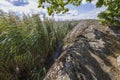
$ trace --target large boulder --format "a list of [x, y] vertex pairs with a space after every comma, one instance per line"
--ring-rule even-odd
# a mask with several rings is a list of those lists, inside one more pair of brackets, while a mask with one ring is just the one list
[[[64, 40], [64, 44], [62, 52], [60, 56], [56, 59], [54, 64], [51, 67], [47, 73], [44, 79], [45, 80], [120, 80], [120, 72], [118, 68], [116, 59], [120, 54], [120, 42], [118, 38], [120, 37], [118, 34], [119, 34], [119, 31], [118, 32], [118, 33], [114, 33], [117, 31], [115, 31], [110, 28], [106, 26], [101, 25], [97, 20], [82, 20], [84, 21], [80, 21], [80, 23], [69, 33], [68, 34]], [[116, 30], [120, 30], [120, 27]]]

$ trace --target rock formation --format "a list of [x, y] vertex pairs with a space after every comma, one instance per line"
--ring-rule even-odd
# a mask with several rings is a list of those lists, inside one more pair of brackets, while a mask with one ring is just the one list
[[116, 59], [120, 54], [120, 27], [109, 27], [101, 25], [97, 20], [81, 20], [78, 25], [70, 32], [68, 34], [64, 40], [64, 44], [61, 55], [56, 59], [54, 64], [51, 67], [47, 73], [44, 79], [45, 80], [120, 80], [120, 72], [118, 68]]

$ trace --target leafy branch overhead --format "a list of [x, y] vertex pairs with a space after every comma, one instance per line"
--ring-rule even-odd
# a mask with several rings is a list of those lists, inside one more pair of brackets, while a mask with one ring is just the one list
[[[48, 3], [52, 5], [46, 9], [48, 9], [49, 16], [50, 15], [53, 13], [60, 13], [60, 12], [64, 13], [68, 11], [68, 8], [64, 7], [68, 4], [72, 4], [78, 6], [79, 6], [82, 0], [39, 0], [39, 6], [37, 7], [45, 7], [44, 4], [44, 3]], [[92, 0], [88, 0], [86, 1], [90, 1]]]
[[104, 6], [107, 6], [107, 9], [98, 15], [98, 16], [101, 20], [103, 23], [107, 23], [109, 25], [120, 25], [120, 0], [110, 0], [104, 4], [106, 5]]
[[[120, 0], [98, 0], [96, 4], [96, 7], [102, 7], [103, 5], [107, 7], [106, 11], [103, 12], [98, 15], [98, 16], [101, 20], [102, 22], [107, 23], [108, 23], [109, 20], [111, 25], [111, 22], [113, 22], [113, 25], [120, 24]], [[68, 10], [68, 8], [64, 7], [68, 4], [72, 4], [76, 6], [79, 6], [81, 4], [82, 0], [39, 0], [39, 6], [37, 7], [43, 7], [44, 9], [45, 5], [44, 7], [44, 3], [49, 3], [50, 5], [51, 6], [47, 7], [47, 9], [50, 16], [52, 13], [66, 13]], [[91, 2], [95, 0], [93, 0], [86, 0], [86, 2]]]

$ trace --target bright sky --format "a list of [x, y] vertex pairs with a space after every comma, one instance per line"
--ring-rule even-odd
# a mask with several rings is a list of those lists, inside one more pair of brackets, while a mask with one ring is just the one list
[[[55, 20], [72, 20], [87, 19], [97, 19], [98, 12], [99, 14], [100, 12], [105, 10], [105, 7], [97, 8], [96, 8], [95, 4], [97, 0], [95, 0], [91, 3], [86, 3], [85, 0], [83, 0], [80, 6], [77, 7], [70, 4], [66, 6], [67, 8], [68, 6], [69, 10], [67, 13], [63, 14], [55, 14], [54, 17]], [[47, 17], [51, 18], [52, 17], [47, 14], [47, 10], [46, 9], [38, 8], [37, 9], [38, 4], [37, 1], [39, 0], [0, 0], [0, 9], [6, 12], [7, 12], [11, 11], [16, 12], [20, 15], [24, 14], [22, 13], [29, 14], [36, 14], [36, 13], [40, 14], [41, 17], [44, 15]], [[24, 1], [24, 3], [22, 3], [19, 1]]]

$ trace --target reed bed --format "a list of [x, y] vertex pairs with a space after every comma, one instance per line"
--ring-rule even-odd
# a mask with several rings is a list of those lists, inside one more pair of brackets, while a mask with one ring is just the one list
[[53, 54], [56, 49], [58, 40], [63, 40], [63, 39], [70, 30], [75, 26], [77, 22], [63, 21], [65, 22], [57, 22], [53, 20], [50, 20], [46, 19], [43, 21], [41, 21], [38, 14], [35, 14], [31, 16], [27, 15], [25, 15], [21, 17], [19, 17], [14, 13], [13, 12], [9, 13], [0, 12], [0, 80], [41, 80], [44, 75], [46, 74], [45, 63], [49, 55], [53, 55]]

